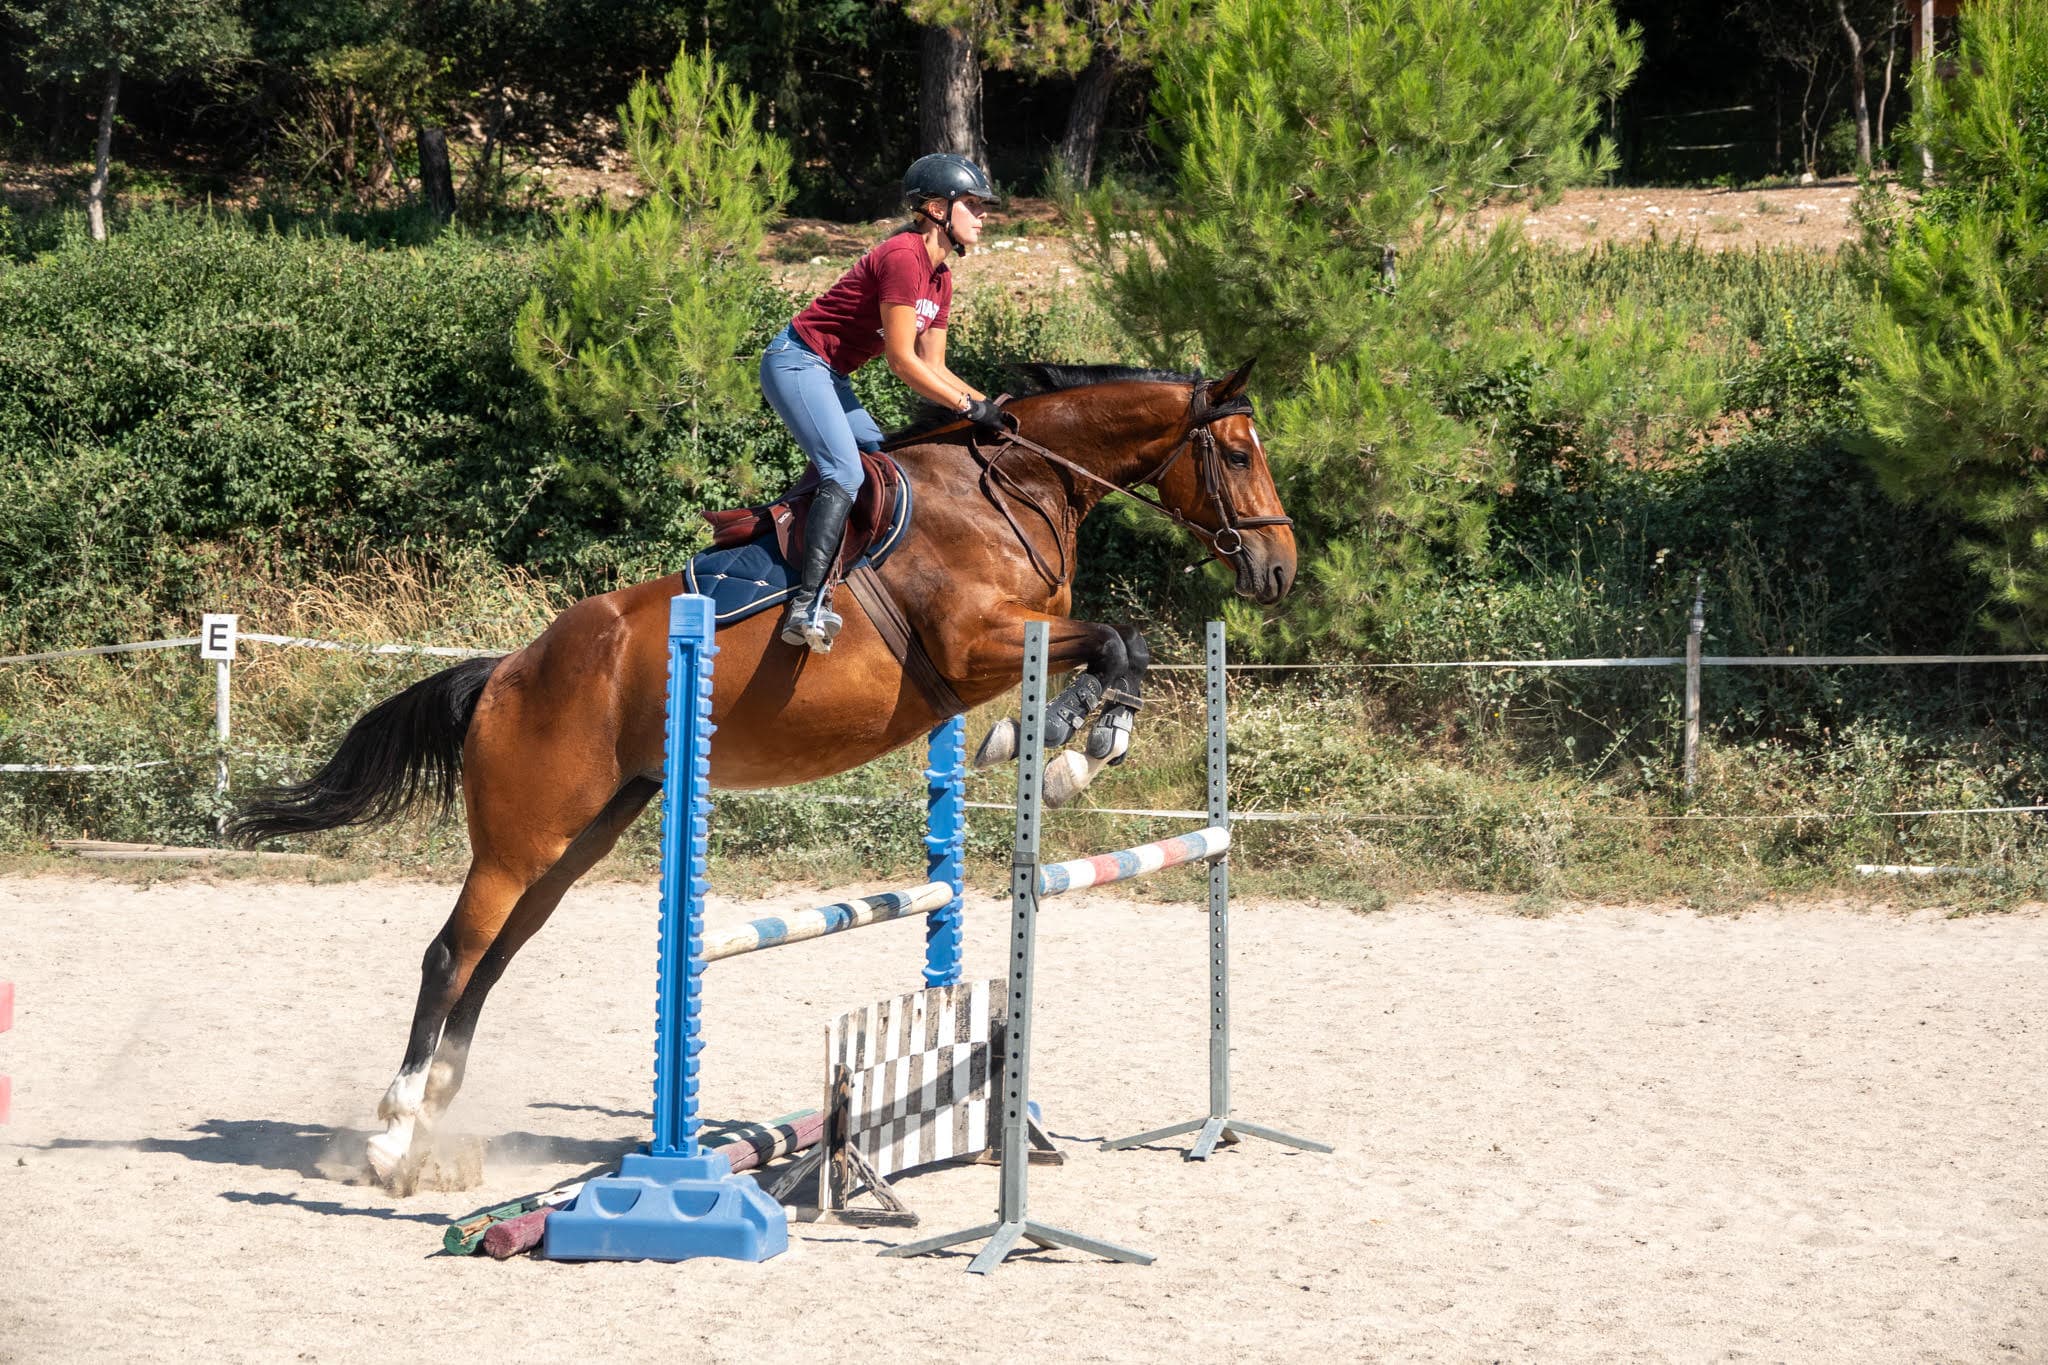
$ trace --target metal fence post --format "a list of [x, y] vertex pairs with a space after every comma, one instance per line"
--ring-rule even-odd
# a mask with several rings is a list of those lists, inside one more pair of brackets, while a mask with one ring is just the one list
[[1697, 785], [1698, 748], [1700, 728], [1701, 678], [1701, 653], [1704, 618], [1704, 574], [1696, 580], [1696, 594], [1691, 613], [1686, 647], [1684, 721], [1683, 781], [1686, 799], [1692, 799]]

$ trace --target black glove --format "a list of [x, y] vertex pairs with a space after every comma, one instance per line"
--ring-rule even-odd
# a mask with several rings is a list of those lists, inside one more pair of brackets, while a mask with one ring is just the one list
[[997, 436], [1004, 434], [1010, 429], [1011, 419], [993, 402], [986, 398], [971, 398], [964, 414], [984, 435]]

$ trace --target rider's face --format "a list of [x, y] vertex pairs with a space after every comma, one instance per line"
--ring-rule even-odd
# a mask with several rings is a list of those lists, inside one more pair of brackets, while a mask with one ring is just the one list
[[968, 196], [954, 201], [950, 216], [949, 226], [955, 238], [964, 246], [975, 245], [982, 236], [984, 216], [988, 207], [980, 197]]

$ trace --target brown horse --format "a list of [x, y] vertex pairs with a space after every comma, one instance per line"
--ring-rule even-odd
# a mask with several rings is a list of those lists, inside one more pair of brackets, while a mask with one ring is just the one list
[[[570, 885], [602, 858], [661, 786], [669, 600], [682, 588], [678, 574], [576, 602], [528, 646], [506, 657], [463, 662], [386, 700], [353, 724], [334, 755], [311, 779], [254, 801], [234, 819], [241, 841], [384, 820], [423, 795], [451, 801], [459, 774], [473, 859], [450, 917], [428, 948], [406, 1054], [378, 1112], [388, 1126], [369, 1146], [378, 1177], [403, 1180], [417, 1137], [455, 1098], [484, 999], [517, 951], [547, 920]], [[1082, 669], [1048, 718], [1047, 748], [1061, 746], [1107, 698], [1088, 740], [1094, 766], [1121, 756], [1149, 658], [1136, 631], [1068, 618], [1078, 525], [1110, 491], [1150, 485], [1164, 510], [1235, 571], [1238, 593], [1275, 603], [1293, 586], [1296, 548], [1243, 392], [1249, 363], [1221, 381], [1109, 367], [1031, 367], [1041, 392], [1011, 401], [1014, 437], [991, 441], [956, 420], [891, 444], [914, 494], [915, 524], [879, 572], [943, 679], [969, 708], [1017, 685], [1025, 622], [1049, 619], [1053, 668]], [[945, 717], [911, 680], [865, 613], [845, 600], [846, 625], [827, 656], [780, 643], [775, 611], [721, 629], [713, 702], [712, 785], [755, 789], [806, 782], [854, 768], [921, 737]]]

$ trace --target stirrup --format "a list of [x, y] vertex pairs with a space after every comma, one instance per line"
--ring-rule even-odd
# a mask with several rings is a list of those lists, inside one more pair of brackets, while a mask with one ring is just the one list
[[813, 596], [806, 595], [801, 590], [793, 597], [781, 631], [780, 639], [789, 644], [807, 647], [815, 653], [830, 653], [833, 642], [843, 625], [843, 618], [831, 609], [829, 586]]

